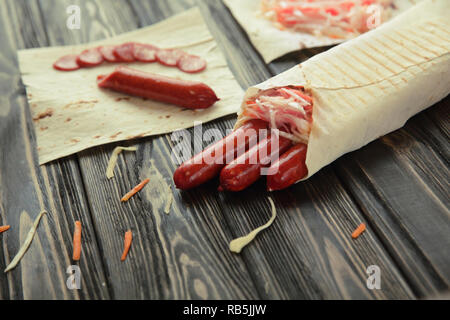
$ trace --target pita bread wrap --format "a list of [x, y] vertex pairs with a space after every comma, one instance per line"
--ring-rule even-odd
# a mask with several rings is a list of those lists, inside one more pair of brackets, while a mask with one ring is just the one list
[[409, 118], [446, 97], [450, 91], [450, 23], [448, 17], [450, 10], [450, 0], [425, 0], [379, 28], [316, 56], [266, 81], [247, 90], [236, 127], [240, 126], [250, 118], [243, 115], [247, 100], [253, 97], [262, 90], [291, 85], [302, 86], [313, 96], [313, 121], [309, 137], [306, 161], [308, 172], [307, 178], [345, 153], [355, 150], [382, 136], [403, 126]]

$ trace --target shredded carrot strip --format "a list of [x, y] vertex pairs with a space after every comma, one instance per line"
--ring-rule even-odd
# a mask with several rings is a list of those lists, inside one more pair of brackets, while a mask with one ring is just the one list
[[352, 234], [352, 238], [355, 239], [359, 237], [365, 230], [366, 229], [366, 225], [363, 223], [361, 223], [354, 231]]
[[150, 180], [148, 178], [144, 180], [136, 186], [130, 191], [121, 198], [121, 201], [124, 202], [128, 201], [131, 197], [141, 190]]
[[81, 250], [81, 222], [79, 221], [75, 221], [75, 227], [73, 239], [73, 260], [76, 261], [80, 260]]
[[10, 225], [6, 225], [4, 226], [0, 226], [0, 233], [7, 231], [9, 228], [10, 230]]
[[129, 230], [125, 233], [124, 242], [124, 249], [121, 257], [121, 261], [124, 261], [126, 258], [129, 250], [131, 246], [132, 240], [132, 234], [131, 230]]

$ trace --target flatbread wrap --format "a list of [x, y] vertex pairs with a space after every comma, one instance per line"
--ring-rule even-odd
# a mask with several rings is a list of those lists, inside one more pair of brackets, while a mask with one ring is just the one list
[[[402, 127], [409, 118], [446, 97], [450, 91], [450, 25], [447, 15], [450, 10], [450, 0], [425, 0], [379, 28], [318, 55], [246, 91], [234, 132], [251, 122], [264, 120], [271, 129], [280, 129], [280, 152], [285, 146], [285, 139], [290, 140], [292, 147], [299, 149], [288, 160], [284, 153], [280, 158], [291, 161], [291, 166], [296, 166], [297, 178], [276, 188], [269, 187], [272, 176], [268, 175], [268, 190], [274, 190], [308, 178], [343, 154], [358, 149], [381, 136]], [[252, 174], [261, 168], [245, 162], [238, 164], [240, 156], [222, 168], [220, 175], [221, 188], [238, 192], [259, 178]], [[287, 170], [280, 159], [282, 171]], [[252, 153], [253, 147], [246, 154]]]

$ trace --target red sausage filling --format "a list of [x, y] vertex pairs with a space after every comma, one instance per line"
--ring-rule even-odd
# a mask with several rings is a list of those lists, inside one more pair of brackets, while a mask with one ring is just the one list
[[262, 91], [247, 101], [246, 102], [247, 106], [242, 115], [244, 123], [249, 119], [260, 119], [268, 122], [271, 128], [280, 130], [280, 135], [291, 140], [295, 143], [301, 142], [307, 144], [312, 122], [312, 99], [304, 90], [302, 86], [286, 86]]
[[[307, 175], [306, 159], [307, 143], [311, 129], [313, 101], [310, 95], [300, 86], [286, 86], [263, 91], [246, 101], [247, 106], [240, 119], [244, 124], [237, 130], [222, 140], [220, 146], [224, 144], [226, 140], [234, 139], [234, 135], [247, 126], [255, 121], [268, 124], [271, 129], [278, 129], [278, 143], [272, 144], [271, 136], [261, 141], [236, 158], [223, 167], [214, 163], [197, 165], [194, 160], [209, 152], [210, 147], [183, 164], [175, 171], [174, 178], [177, 188], [188, 189], [200, 185], [220, 173], [220, 183], [219, 190], [238, 191], [245, 189], [261, 177], [262, 168], [266, 167], [267, 179], [267, 187], [269, 191], [284, 189], [303, 178]], [[274, 159], [272, 163], [273, 155], [278, 155], [278, 159]]]

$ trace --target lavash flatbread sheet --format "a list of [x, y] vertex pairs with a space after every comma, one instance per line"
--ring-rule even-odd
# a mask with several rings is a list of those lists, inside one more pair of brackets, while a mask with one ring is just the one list
[[[248, 88], [241, 109], [246, 108], [245, 100], [255, 95], [261, 90], [290, 85], [301, 85], [311, 92], [313, 97], [313, 122], [308, 144], [306, 163], [308, 170], [307, 178], [345, 153], [358, 149], [381, 136], [402, 127], [409, 118], [446, 97], [450, 92], [450, 22], [448, 18], [450, 7], [450, 0], [425, 0], [379, 28], [318, 55], [254, 87]], [[245, 118], [240, 114], [235, 127], [241, 126]]]
[[[324, 36], [315, 36], [308, 33], [296, 32], [285, 30], [280, 30], [273, 25], [272, 22], [264, 18], [260, 12], [260, 4], [261, 0], [223, 0], [249, 37], [251, 42], [263, 58], [266, 64], [290, 52], [304, 49], [331, 45], [340, 43], [344, 41], [343, 39], [336, 39]], [[392, 10], [391, 18], [406, 10], [421, 0], [394, 0], [395, 9]]]
[[[39, 159], [41, 164], [96, 146], [110, 142], [166, 133], [179, 129], [193, 126], [195, 121], [206, 122], [238, 111], [243, 91], [232, 75], [223, 56], [205, 23], [197, 7], [151, 26], [104, 40], [82, 45], [24, 50], [17, 52], [23, 81], [26, 87], [28, 99], [35, 126]], [[210, 86], [221, 100], [208, 109], [200, 110], [184, 109], [171, 105], [129, 96], [107, 90], [102, 90], [97, 87], [96, 80], [97, 75], [109, 73], [120, 64], [105, 63], [97, 67], [68, 72], [53, 70], [52, 63], [65, 54], [79, 53], [86, 48], [90, 48], [105, 44], [118, 44], [131, 41], [153, 44], [161, 48], [180, 48], [188, 53], [200, 56], [207, 60], [208, 65], [205, 71], [197, 74], [184, 73], [176, 68], [165, 67], [157, 63], [128, 63], [130, 67], [149, 72], [203, 82]]]

